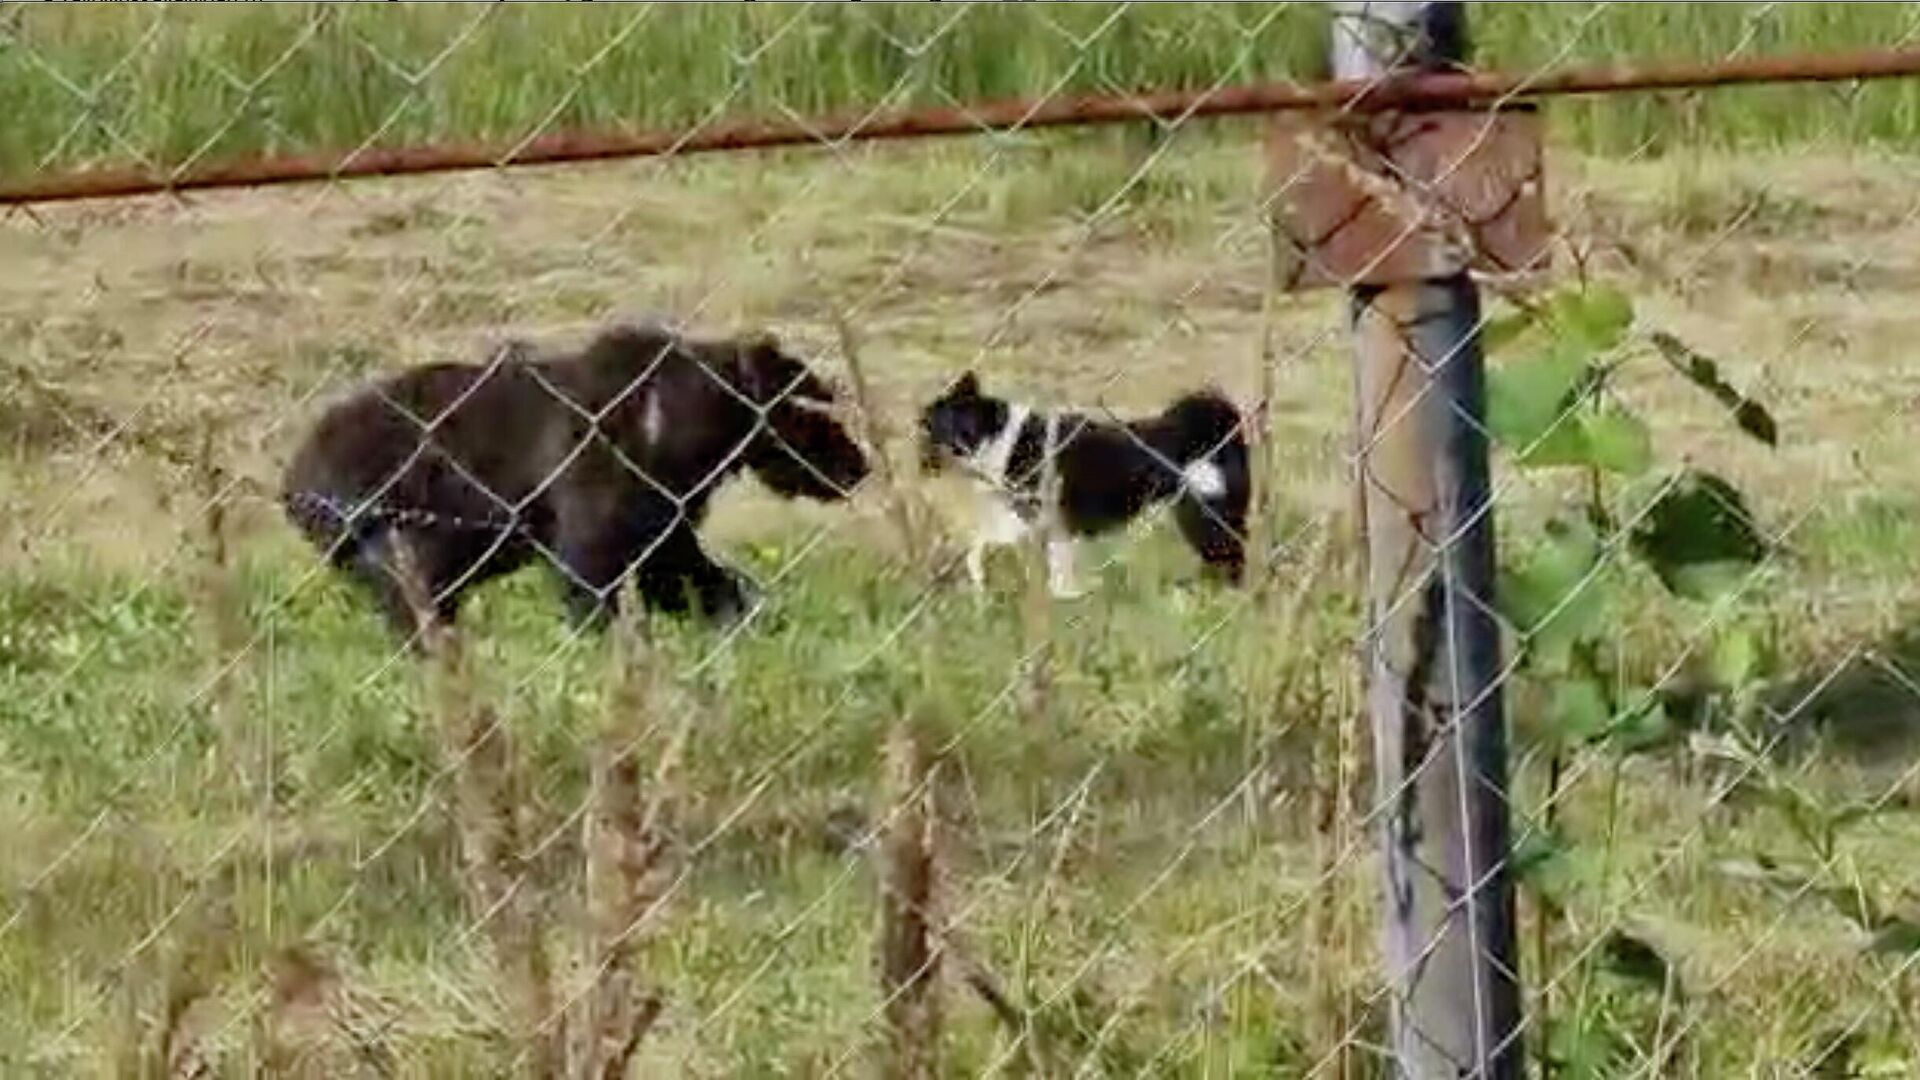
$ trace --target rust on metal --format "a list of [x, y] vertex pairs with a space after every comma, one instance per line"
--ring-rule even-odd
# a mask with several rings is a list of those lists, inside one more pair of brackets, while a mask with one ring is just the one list
[[678, 131], [629, 132], [561, 132], [510, 143], [461, 143], [358, 150], [348, 154], [266, 156], [178, 169], [109, 168], [33, 177], [0, 187], [0, 205], [567, 162], [1142, 121], [1175, 122], [1191, 118], [1327, 109], [1361, 112], [1468, 105], [1558, 95], [1676, 89], [1760, 83], [1863, 80], [1920, 74], [1920, 47], [1666, 64], [1586, 67], [1534, 73], [1448, 72], [1305, 84], [1281, 82], [1204, 89], [1005, 100], [962, 106], [841, 114], [820, 118], [773, 122], [742, 120]]
[[1333, 115], [1282, 114], [1274, 119], [1268, 141], [1269, 176], [1274, 189], [1272, 208], [1280, 228], [1283, 288], [1408, 284], [1470, 270], [1503, 276], [1537, 273], [1548, 268], [1551, 250], [1545, 203], [1540, 117], [1532, 107], [1505, 107], [1491, 111], [1446, 110]]

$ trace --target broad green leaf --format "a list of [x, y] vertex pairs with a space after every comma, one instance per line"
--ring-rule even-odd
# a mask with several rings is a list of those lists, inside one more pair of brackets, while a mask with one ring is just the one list
[[1845, 1076], [1870, 1080], [1883, 1077], [1912, 1077], [1916, 1061], [1909, 1057], [1906, 1040], [1894, 1035], [1882, 1033], [1859, 1040], [1851, 1045], [1845, 1057]]
[[1593, 677], [1581, 675], [1570, 675], [1555, 681], [1550, 707], [1552, 731], [1562, 740], [1571, 743], [1585, 743], [1606, 735], [1613, 711], [1603, 686]]
[[1514, 876], [1525, 881], [1546, 866], [1565, 857], [1567, 846], [1565, 839], [1550, 829], [1530, 829], [1516, 844], [1509, 865]]
[[1738, 427], [1753, 438], [1769, 446], [1777, 446], [1777, 426], [1768, 410], [1730, 385], [1721, 375], [1718, 364], [1680, 341], [1671, 334], [1662, 331], [1651, 334], [1652, 342], [1672, 367], [1696, 386], [1705, 391], [1731, 413]]
[[1524, 336], [1537, 325], [1537, 319], [1535, 315], [1526, 310], [1488, 320], [1480, 334], [1482, 351], [1490, 356]]
[[1683, 598], [1703, 602], [1711, 602], [1738, 590], [1751, 573], [1751, 565], [1741, 562], [1725, 561], [1678, 567], [1673, 570], [1671, 580], [1666, 582], [1670, 591]]
[[1890, 917], [1883, 920], [1874, 930], [1868, 946], [1869, 951], [1885, 955], [1907, 956], [1920, 951], [1920, 923], [1904, 918]]
[[1621, 931], [1613, 931], [1603, 942], [1601, 960], [1604, 969], [1614, 974], [1657, 990], [1665, 988], [1671, 975], [1670, 965], [1657, 949], [1643, 939]]
[[1550, 829], [1532, 829], [1516, 844], [1510, 867], [1513, 876], [1546, 902], [1558, 906], [1570, 885], [1572, 849], [1563, 836]]
[[1544, 468], [1560, 466], [1587, 466], [1591, 464], [1593, 453], [1582, 417], [1575, 413], [1552, 425], [1516, 459], [1518, 464], [1527, 468]]
[[1813, 890], [1839, 914], [1864, 930], [1874, 932], [1886, 925], [1894, 918], [1883, 913], [1871, 897], [1860, 889], [1844, 884], [1819, 887]]
[[1640, 475], [1651, 467], [1653, 458], [1651, 436], [1645, 424], [1631, 413], [1616, 406], [1610, 406], [1581, 418], [1581, 425], [1588, 450], [1588, 463], [1605, 470], [1630, 477]]
[[1726, 481], [1705, 471], [1687, 470], [1650, 508], [1630, 539], [1634, 550], [1651, 568], [1670, 592], [1687, 598], [1703, 600], [1716, 598], [1745, 577], [1739, 571], [1758, 562], [1766, 553], [1766, 544], [1756, 529], [1741, 494]]
[[1715, 681], [1721, 687], [1731, 689], [1742, 687], [1752, 677], [1759, 664], [1759, 643], [1756, 635], [1749, 629], [1735, 628], [1719, 636], [1713, 645], [1709, 660], [1709, 668]]
[[1521, 453], [1548, 431], [1571, 403], [1568, 396], [1588, 373], [1590, 353], [1557, 341], [1545, 353], [1494, 368], [1488, 372], [1487, 399], [1487, 424], [1495, 440], [1511, 450]]
[[1568, 398], [1571, 403], [1565, 415], [1547, 419], [1548, 427], [1531, 443], [1524, 446], [1516, 461], [1525, 468], [1540, 468], [1563, 466], [1592, 467], [1631, 477], [1643, 474], [1652, 464], [1651, 434], [1643, 423], [1632, 414], [1614, 405], [1595, 410]]
[[1624, 292], [1609, 286], [1599, 285], [1580, 290], [1565, 290], [1554, 297], [1548, 304], [1549, 316], [1557, 332], [1579, 341], [1590, 354], [1612, 349], [1621, 341], [1634, 319], [1633, 304]]
[[1600, 542], [1590, 525], [1577, 519], [1556, 519], [1547, 523], [1543, 540], [1531, 548], [1500, 577], [1499, 609], [1527, 637], [1530, 665], [1549, 670], [1563, 670], [1568, 666], [1573, 645], [1586, 636], [1604, 615], [1606, 591], [1601, 576], [1588, 577], [1602, 554]]
[[1734, 416], [1736, 424], [1741, 430], [1770, 447], [1777, 445], [1777, 427], [1769, 411], [1758, 403], [1748, 399], [1735, 407]]
[[1549, 1055], [1552, 1062], [1552, 1075], [1560, 1080], [1589, 1080], [1617, 1075], [1620, 1071], [1624, 1048], [1608, 1024], [1586, 1016], [1563, 1017], [1556, 1015], [1551, 1020]]
[[1884, 808], [1881, 804], [1870, 801], [1854, 800], [1829, 813], [1829, 830], [1836, 832], [1846, 827], [1874, 816], [1882, 812]]
[[1610, 742], [1622, 753], [1632, 754], [1646, 751], [1667, 744], [1677, 732], [1663, 703], [1656, 701], [1623, 716], [1614, 726], [1609, 735]]

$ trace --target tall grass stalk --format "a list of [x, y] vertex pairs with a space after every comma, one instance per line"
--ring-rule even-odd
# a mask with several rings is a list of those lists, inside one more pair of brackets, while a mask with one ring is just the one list
[[227, 498], [229, 475], [221, 459], [218, 425], [209, 422], [193, 450], [192, 467], [194, 496], [200, 503], [201, 579], [198, 592], [210, 655], [207, 659], [213, 682], [210, 700], [226, 766], [235, 773], [243, 791], [257, 778], [267, 787], [267, 763], [249, 732], [243, 699], [249, 644], [243, 586], [233, 559], [233, 548]]
[[882, 1075], [909, 1080], [927, 1080], [939, 1074], [941, 945], [934, 927], [935, 884], [937, 880], [934, 837], [937, 818], [933, 808], [934, 787], [926, 750], [911, 721], [903, 719], [894, 726], [888, 737], [886, 781], [888, 826], [880, 849], [880, 883], [879, 972], [887, 1041]]
[[514, 1035], [531, 1075], [539, 1080], [560, 1076], [564, 1067], [564, 1036], [548, 1030], [554, 1004], [551, 969], [537, 891], [525, 854], [521, 809], [524, 794], [509, 727], [476, 692], [475, 674], [459, 631], [430, 615], [436, 609], [430, 591], [403, 539], [392, 568], [416, 617], [420, 639], [431, 662], [432, 699], [445, 756], [456, 777], [455, 820], [461, 840], [464, 880], [474, 918], [490, 943], [513, 1011]]
[[649, 793], [642, 784], [637, 729], [653, 725], [667, 709], [661, 675], [630, 614], [619, 622], [612, 658], [610, 707], [592, 760], [593, 812], [588, 819], [587, 870], [590, 917], [593, 925], [590, 966], [594, 982], [589, 994], [585, 1077], [612, 1079], [627, 1076], [632, 1059], [664, 1008], [664, 998], [640, 968], [640, 954], [656, 925], [668, 880], [671, 798], [685, 743], [687, 724], [677, 725], [660, 754]]
[[850, 378], [860, 429], [870, 449], [888, 508], [893, 518], [909, 566], [917, 569], [925, 566], [929, 558], [924, 525], [926, 518], [908, 490], [900, 481], [900, 471], [892, 457], [897, 434], [885, 420], [883, 411], [878, 408], [861, 354], [857, 333], [843, 311], [834, 309], [835, 330]]

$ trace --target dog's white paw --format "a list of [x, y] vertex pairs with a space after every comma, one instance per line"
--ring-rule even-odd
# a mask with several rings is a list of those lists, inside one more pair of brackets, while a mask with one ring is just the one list
[[965, 570], [971, 590], [975, 593], [984, 593], [986, 584], [985, 559], [985, 546], [977, 544], [969, 548], [965, 561]]

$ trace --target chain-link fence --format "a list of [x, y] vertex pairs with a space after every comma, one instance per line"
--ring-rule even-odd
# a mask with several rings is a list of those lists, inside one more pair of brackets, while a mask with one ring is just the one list
[[1920, 663], [1911, 625], [1920, 500], [1901, 455], [1909, 412], [1920, 87], [1888, 76], [1920, 71], [1915, 5], [1646, 5], [1187, 5], [519, 7], [0, 8], [5, 351], [0, 358], [0, 815], [0, 1061], [9, 1075], [1580, 1075], [1908, 1075], [1920, 1069], [1920, 887], [1913, 864]]

